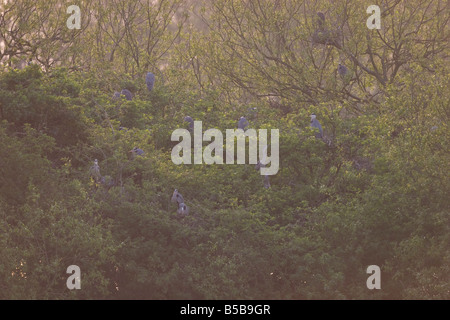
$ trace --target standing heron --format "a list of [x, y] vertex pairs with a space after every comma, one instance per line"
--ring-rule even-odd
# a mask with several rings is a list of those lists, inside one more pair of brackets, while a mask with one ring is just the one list
[[149, 72], [148, 72], [146, 76], [145, 82], [146, 82], [147, 87], [149, 91], [152, 91], [153, 88], [155, 83], [155, 75], [153, 73]]
[[189, 122], [189, 131], [192, 133], [194, 129], [194, 121], [192, 117], [188, 116], [187, 115], [184, 119], [184, 121]]
[[239, 120], [238, 125], [238, 129], [241, 129], [245, 131], [245, 129], [249, 124], [246, 118], [245, 117], [241, 117]]
[[318, 20], [319, 29], [323, 30], [325, 21], [325, 17], [324, 13], [320, 12], [317, 12], [317, 15], [319, 19]]
[[351, 76], [351, 75], [347, 67], [339, 62], [337, 70], [342, 80], [345, 84], [348, 84], [350, 80]]
[[317, 27], [312, 36], [312, 42], [314, 43], [326, 45], [332, 45], [339, 49], [343, 48], [341, 40], [342, 32], [339, 26], [337, 26], [337, 29], [329, 30], [325, 25], [326, 19], [324, 13], [320, 12], [317, 12], [318, 19], [317, 20]]
[[98, 164], [98, 160], [96, 159], [94, 160], [94, 164], [95, 165], [91, 166], [90, 171], [91, 176], [93, 177], [96, 183], [100, 183], [102, 178], [102, 177], [100, 173], [100, 168]]
[[316, 116], [313, 112], [313, 114], [311, 114], [311, 128], [315, 128], [319, 130], [319, 132], [315, 134], [316, 138], [322, 138], [323, 136], [323, 132], [322, 127], [320, 123], [316, 118]]
[[177, 202], [179, 204], [183, 203], [184, 205], [184, 200], [183, 196], [179, 193], [177, 189], [175, 189], [172, 196], [171, 201], [172, 202]]
[[268, 189], [269, 188], [271, 187], [270, 182], [269, 176], [267, 175], [265, 175], [264, 178], [264, 188]]
[[121, 92], [121, 94], [125, 96], [128, 101], [131, 101], [133, 96], [131, 92], [127, 89], [123, 89]]

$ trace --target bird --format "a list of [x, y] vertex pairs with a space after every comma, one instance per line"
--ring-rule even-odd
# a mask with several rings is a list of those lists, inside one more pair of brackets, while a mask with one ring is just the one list
[[316, 116], [313, 112], [313, 114], [311, 114], [311, 128], [316, 128], [320, 131], [319, 132], [315, 134], [316, 138], [322, 138], [323, 136], [323, 130], [321, 125], [317, 119], [316, 120]]
[[153, 73], [149, 72], [148, 72], [146, 76], [145, 82], [146, 82], [147, 87], [149, 91], [153, 91], [152, 90], [154, 86], [155, 80], [155, 75]]
[[242, 116], [239, 120], [238, 124], [238, 128], [244, 130], [245, 130], [245, 129], [249, 124], [246, 118]]
[[180, 202], [178, 208], [177, 213], [183, 216], [184, 216], [188, 215], [189, 211], [189, 207], [187, 206], [182, 202]]
[[132, 93], [127, 89], [123, 89], [121, 92], [121, 94], [125, 96], [128, 101], [131, 101], [133, 96], [132, 97]]
[[339, 62], [337, 70], [339, 75], [340, 75], [343, 81], [343, 82], [347, 84], [350, 80], [351, 75], [347, 67]]
[[94, 164], [90, 169], [90, 173], [91, 175], [97, 183], [101, 182], [102, 177], [100, 173], [100, 168], [98, 164], [98, 160], [96, 159], [94, 160]]
[[346, 66], [340, 63], [339, 62], [337, 70], [342, 80], [345, 84], [348, 84], [350, 80], [351, 76], [351, 74]]
[[115, 186], [115, 182], [113, 178], [112, 177], [107, 175], [101, 178], [100, 182], [103, 186], [105, 188], [109, 190], [111, 187]]
[[267, 175], [265, 175], [264, 178], [264, 188], [266, 188], [267, 189], [271, 187], [270, 184], [269, 176]]
[[184, 203], [184, 199], [182, 195], [179, 193], [177, 189], [175, 189], [172, 196], [171, 201], [173, 202], [177, 202], [178, 204], [183, 203]]
[[191, 118], [193, 117], [187, 116], [184, 119], [184, 121], [189, 122], [189, 131], [192, 132], [193, 132], [194, 128], [194, 120]]
[[338, 72], [341, 77], [343, 77], [347, 75], [348, 71], [348, 70], [345, 66], [340, 63], [338, 65]]
[[133, 149], [129, 151], [131, 153], [132, 157], [133, 160], [136, 156], [141, 156], [145, 153], [144, 152], [142, 149], [135, 147]]
[[[264, 175], [264, 188], [268, 189], [269, 187], [270, 189], [270, 180], [268, 175]], [[263, 168], [266, 166], [262, 162], [258, 160], [255, 166], [255, 168], [258, 172], [261, 168]], [[267, 152], [267, 145], [266, 145], [263, 152], [263, 162], [266, 162]]]
[[320, 12], [317, 12], [317, 16], [319, 17], [318, 22], [320, 30], [321, 29], [323, 28], [323, 25], [325, 21], [325, 17], [324, 13]]
[[342, 36], [342, 31], [340, 26], [332, 30], [327, 29], [325, 26], [325, 15], [321, 12], [317, 12], [318, 19], [317, 20], [317, 27], [312, 36], [312, 42], [314, 43], [326, 45], [332, 45], [341, 50], [343, 44], [341, 40]]
[[[270, 184], [270, 180], [268, 175], [264, 175], [264, 188], [269, 189], [271, 185]], [[263, 167], [265, 167], [264, 163], [263, 165], [259, 160], [255, 166], [255, 169], [258, 170], [259, 170]]]
[[115, 91], [113, 97], [114, 100], [119, 99], [121, 94], [119, 93], [121, 92]]

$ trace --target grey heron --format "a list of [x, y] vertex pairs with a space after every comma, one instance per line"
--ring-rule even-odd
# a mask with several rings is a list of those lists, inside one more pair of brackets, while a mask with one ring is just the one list
[[115, 90], [113, 97], [114, 100], [119, 99], [121, 94], [120, 92], [116, 91]]
[[239, 120], [238, 124], [238, 128], [244, 130], [245, 132], [245, 129], [249, 124], [246, 118], [245, 117], [241, 117]]
[[184, 121], [189, 122], [189, 131], [192, 132], [193, 132], [194, 128], [194, 121], [192, 117], [188, 116], [187, 115], [184, 119]]
[[315, 134], [316, 138], [322, 138], [323, 136], [323, 131], [322, 127], [320, 123], [316, 118], [316, 116], [313, 112], [313, 114], [311, 114], [311, 125], [310, 123], [311, 128], [318, 129], [319, 131], [319, 132]]
[[155, 83], [155, 75], [153, 73], [149, 72], [148, 72], [146, 76], [145, 82], [146, 82], [147, 87], [149, 91], [152, 91], [153, 88]]
[[90, 173], [91, 175], [97, 183], [100, 182], [101, 182], [102, 177], [100, 173], [100, 168], [98, 164], [98, 160], [96, 159], [94, 160], [94, 164], [90, 169]]
[[125, 96], [128, 101], [131, 101], [133, 96], [131, 92], [127, 89], [123, 89], [121, 92], [121, 94]]
[[337, 70], [342, 80], [345, 84], [348, 84], [350, 80], [351, 76], [351, 74], [347, 67], [339, 62]]
[[317, 12], [317, 16], [319, 17], [318, 22], [320, 30], [321, 29], [323, 29], [323, 26], [325, 21], [325, 17], [324, 13], [320, 12]]
[[182, 195], [179, 193], [177, 189], [175, 189], [172, 196], [171, 201], [173, 202], [177, 202], [178, 204], [183, 203], [184, 203], [184, 199]]

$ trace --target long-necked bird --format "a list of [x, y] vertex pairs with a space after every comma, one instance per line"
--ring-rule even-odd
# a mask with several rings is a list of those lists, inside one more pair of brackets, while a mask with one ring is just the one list
[[192, 133], [194, 129], [194, 121], [192, 117], [188, 116], [187, 115], [184, 119], [184, 121], [188, 122], [189, 124], [189, 131]]
[[351, 78], [351, 74], [347, 67], [339, 62], [337, 70], [341, 78], [345, 85], [349, 83]]
[[318, 24], [320, 29], [323, 29], [324, 27], [325, 20], [325, 16], [324, 13], [321, 12], [317, 12], [317, 15], [319, 19], [318, 20]]
[[155, 83], [155, 75], [153, 73], [149, 72], [148, 72], [146, 76], [145, 82], [146, 82], [147, 87], [149, 91], [152, 91], [153, 88]]
[[316, 138], [322, 138], [323, 136], [323, 132], [322, 127], [320, 123], [316, 118], [316, 116], [315, 114], [311, 114], [311, 122], [310, 126], [313, 128], [317, 128], [319, 131], [316, 135], [315, 134]]
[[177, 202], [178, 204], [183, 203], [184, 203], [184, 201], [183, 196], [179, 193], [177, 189], [175, 189], [172, 196], [171, 201], [173, 202]]
[[98, 164], [98, 160], [96, 159], [94, 160], [94, 164], [90, 169], [90, 173], [91, 175], [97, 183], [101, 182], [102, 177], [100, 173], [100, 168]]

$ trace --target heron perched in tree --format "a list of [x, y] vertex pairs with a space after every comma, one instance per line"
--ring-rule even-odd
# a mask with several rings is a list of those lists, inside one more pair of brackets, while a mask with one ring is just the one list
[[116, 91], [115, 90], [113, 97], [114, 100], [119, 99], [121, 94], [120, 92]]
[[101, 178], [100, 182], [103, 186], [104, 188], [109, 189], [114, 186], [115, 186], [115, 182], [113, 178], [112, 177], [107, 175]]
[[324, 28], [325, 18], [325, 17], [324, 13], [320, 12], [317, 12], [317, 16], [319, 17], [318, 22], [319, 28], [322, 29]]
[[267, 175], [265, 175], [264, 178], [264, 188], [268, 189], [269, 188], [271, 187], [270, 182], [269, 176]]
[[133, 149], [129, 151], [131, 154], [133, 160], [136, 156], [141, 156], [145, 153], [144, 152], [142, 149], [135, 147]]
[[339, 49], [343, 48], [342, 47], [342, 31], [339, 25], [336, 29], [329, 30], [325, 25], [325, 15], [321, 12], [317, 12], [318, 19], [317, 20], [317, 27], [312, 36], [313, 43], [321, 44], [326, 45], [332, 45]]
[[[270, 184], [270, 179], [268, 175], [264, 175], [264, 188], [269, 189], [271, 185]], [[255, 169], [259, 171], [261, 168], [265, 167], [264, 163], [263, 165], [259, 160], [255, 166]]]
[[90, 169], [90, 173], [91, 175], [97, 183], [101, 182], [102, 177], [100, 173], [100, 168], [98, 164], [98, 160], [96, 159], [94, 160], [94, 164]]
[[194, 121], [192, 117], [188, 116], [187, 115], [184, 119], [184, 121], [189, 122], [189, 131], [192, 132], [193, 132], [194, 128]]
[[[269, 187], [270, 189], [270, 180], [268, 175], [264, 175], [264, 188], [268, 189]], [[262, 162], [258, 160], [256, 166], [255, 164], [255, 168], [258, 172], [261, 168], [263, 168], [266, 166]], [[267, 145], [266, 145], [263, 152], [263, 162], [267, 161], [266, 160], [267, 154]]]
[[245, 129], [249, 124], [246, 118], [245, 117], [241, 117], [239, 120], [238, 124], [238, 128], [244, 130], [245, 130]]
[[315, 134], [316, 138], [322, 138], [323, 136], [323, 132], [322, 127], [320, 123], [316, 118], [316, 116], [313, 112], [313, 114], [311, 114], [311, 128], [316, 128], [320, 131], [319, 132]]
[[346, 66], [339, 63], [337, 69], [338, 73], [345, 84], [348, 84], [350, 80], [351, 76], [351, 74]]
[[343, 65], [340, 63], [339, 62], [338, 68], [338, 72], [341, 77], [345, 77], [348, 73], [348, 71], [347, 67]]
[[121, 92], [121, 94], [125, 96], [128, 101], [131, 101], [133, 96], [131, 92], [127, 89], [123, 89]]
[[149, 72], [148, 72], [146, 76], [145, 82], [146, 82], [147, 87], [149, 91], [152, 91], [153, 88], [155, 83], [155, 75], [153, 73]]
[[172, 196], [171, 201], [173, 202], [177, 202], [179, 204], [184, 203], [184, 201], [183, 196], [179, 193], [177, 189], [175, 189]]
[[189, 207], [187, 206], [182, 202], [180, 203], [179, 203], [177, 211], [178, 214], [184, 216], [188, 215], [189, 211]]

